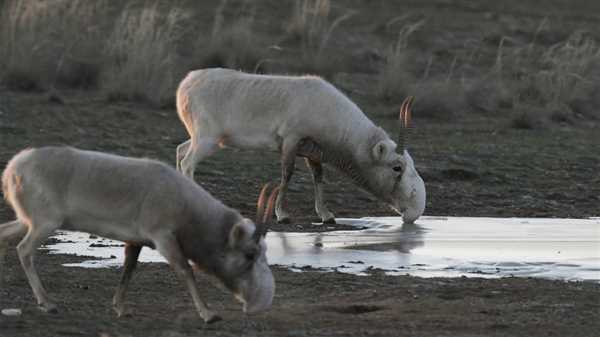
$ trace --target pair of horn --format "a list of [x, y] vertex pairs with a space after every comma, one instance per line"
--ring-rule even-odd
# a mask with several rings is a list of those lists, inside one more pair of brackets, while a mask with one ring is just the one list
[[255, 223], [256, 225], [255, 237], [258, 239], [266, 235], [268, 228], [267, 224], [268, 224], [273, 215], [275, 204], [276, 199], [279, 192], [279, 186], [275, 187], [267, 198], [267, 195], [271, 185], [271, 183], [267, 183], [262, 187], [257, 203], [257, 211]]
[[415, 96], [408, 96], [403, 102], [400, 109], [399, 124], [398, 146], [402, 154], [406, 149], [407, 141], [409, 134], [411, 118], [411, 106], [414, 101]]

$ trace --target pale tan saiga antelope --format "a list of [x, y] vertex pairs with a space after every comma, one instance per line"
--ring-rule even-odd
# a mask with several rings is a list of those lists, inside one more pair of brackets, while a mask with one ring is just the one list
[[195, 166], [220, 148], [227, 146], [243, 149], [270, 150], [281, 153], [282, 171], [279, 195], [277, 199], [275, 212], [279, 222], [289, 222], [290, 218], [286, 206], [286, 192], [294, 169], [296, 156], [304, 157], [313, 175], [316, 212], [324, 223], [335, 223], [334, 214], [330, 212], [323, 199], [322, 164], [327, 164], [346, 175], [357, 185], [386, 203], [403, 216], [404, 222], [411, 223], [424, 213], [426, 197], [425, 187], [405, 146], [404, 137], [410, 118], [411, 97], [407, 98], [401, 107], [402, 121], [400, 129], [399, 143], [394, 142], [383, 129], [375, 125], [354, 103], [327, 81], [315, 76], [279, 76], [250, 74], [226, 69], [204, 69], [190, 72], [180, 84], [177, 93], [177, 108], [179, 116], [191, 138], [177, 147], [177, 167], [187, 176], [193, 179]]
[[10, 160], [2, 176], [3, 195], [16, 213], [16, 220], [0, 225], [0, 245], [11, 236], [25, 235], [17, 247], [19, 258], [40, 308], [45, 311], [55, 311], [56, 305], [50, 301], [34, 267], [34, 256], [37, 248], [54, 232], [59, 229], [87, 232], [126, 243], [123, 275], [113, 301], [114, 308], [120, 316], [123, 311], [123, 299], [142, 246], [156, 248], [186, 284], [198, 313], [207, 323], [221, 319], [202, 300], [189, 263], [217, 279], [242, 302], [244, 311], [250, 313], [268, 309], [273, 299], [275, 288], [273, 276], [267, 263], [265, 239], [266, 221], [273, 208], [275, 194], [271, 195], [268, 210], [263, 218], [263, 211], [266, 189], [260, 194], [257, 224], [213, 197], [201, 187], [166, 164], [153, 160], [131, 158], [65, 147], [44, 147], [23, 150]]

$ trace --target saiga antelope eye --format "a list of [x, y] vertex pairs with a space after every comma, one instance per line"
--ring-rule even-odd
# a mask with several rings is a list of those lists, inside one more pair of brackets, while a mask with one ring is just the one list
[[402, 166], [395, 166], [397, 167], [393, 167], [393, 170], [397, 172], [401, 172], [402, 170]]
[[245, 258], [248, 260], [254, 260], [256, 256], [256, 253], [254, 252], [246, 252], [245, 254]]

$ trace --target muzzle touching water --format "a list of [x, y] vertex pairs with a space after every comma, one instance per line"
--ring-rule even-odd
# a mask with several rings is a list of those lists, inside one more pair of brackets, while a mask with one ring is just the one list
[[405, 169], [398, 183], [399, 194], [399, 198], [395, 200], [396, 204], [392, 206], [396, 211], [402, 214], [404, 223], [413, 223], [424, 213], [426, 202], [426, 191], [424, 182], [414, 167], [414, 163], [407, 151], [404, 151], [404, 156], [406, 163]]
[[252, 314], [267, 310], [271, 306], [275, 291], [275, 284], [273, 276], [265, 260], [265, 261], [257, 262], [252, 271], [250, 279], [246, 280], [241, 284], [239, 293], [236, 297], [243, 303], [243, 310], [245, 313]]

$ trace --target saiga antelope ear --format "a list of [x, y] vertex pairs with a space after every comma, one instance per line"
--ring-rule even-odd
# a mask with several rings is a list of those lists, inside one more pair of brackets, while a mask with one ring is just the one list
[[372, 156], [375, 162], [385, 162], [392, 161], [397, 158], [393, 158], [392, 154], [395, 154], [395, 147], [393, 142], [382, 140], [376, 144], [372, 149]]
[[252, 227], [251, 223], [248, 219], [244, 219], [234, 224], [230, 231], [228, 239], [229, 246], [232, 248], [236, 247], [240, 243], [247, 239], [250, 235], [251, 227]]

